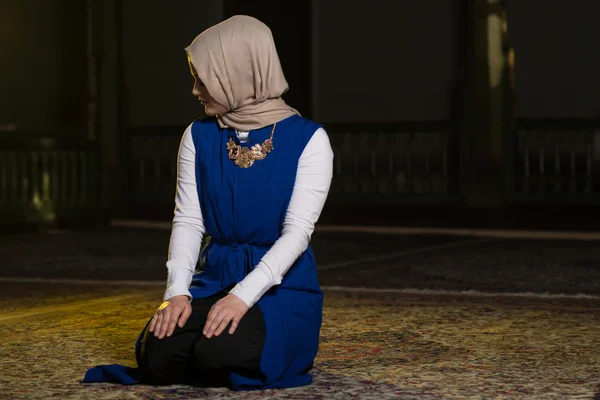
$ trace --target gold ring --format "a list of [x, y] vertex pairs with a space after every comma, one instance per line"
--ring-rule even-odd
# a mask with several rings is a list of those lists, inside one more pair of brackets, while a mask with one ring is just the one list
[[159, 311], [165, 308], [169, 305], [169, 301], [164, 301], [159, 307], [157, 311]]

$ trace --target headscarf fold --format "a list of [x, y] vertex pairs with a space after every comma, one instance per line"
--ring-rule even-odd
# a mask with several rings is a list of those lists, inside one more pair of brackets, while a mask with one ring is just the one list
[[200, 79], [214, 99], [230, 110], [218, 118], [220, 126], [244, 132], [264, 127], [299, 113], [287, 104], [281, 97], [288, 89], [288, 84], [283, 73], [271, 31], [266, 25], [253, 17], [238, 15], [230, 18], [204, 31], [185, 49]]

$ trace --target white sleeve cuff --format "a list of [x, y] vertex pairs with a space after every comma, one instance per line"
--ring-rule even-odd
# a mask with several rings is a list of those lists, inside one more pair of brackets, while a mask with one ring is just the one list
[[250, 308], [274, 285], [268, 274], [263, 270], [264, 266], [260, 265], [264, 262], [261, 261], [258, 266], [233, 288], [230, 292], [242, 300]]
[[192, 297], [189, 290], [191, 282], [193, 277], [193, 273], [186, 269], [173, 269], [169, 270], [167, 284], [167, 288], [165, 292], [163, 300], [165, 301], [175, 296], [182, 295], [188, 296], [191, 302]]

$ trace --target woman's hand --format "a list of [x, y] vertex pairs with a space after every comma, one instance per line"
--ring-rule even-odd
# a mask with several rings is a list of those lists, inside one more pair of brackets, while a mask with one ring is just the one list
[[174, 331], [176, 324], [182, 329], [185, 324], [192, 313], [192, 309], [188, 297], [184, 295], [175, 296], [164, 302], [161, 305], [155, 314], [150, 324], [149, 331], [154, 333], [154, 336], [160, 339], [171, 336]]
[[228, 333], [233, 335], [241, 319], [248, 312], [248, 306], [238, 297], [232, 294], [228, 294], [228, 295], [215, 303], [208, 314], [207, 321], [203, 330], [203, 334], [208, 338], [220, 335], [225, 329], [230, 322], [232, 323]]

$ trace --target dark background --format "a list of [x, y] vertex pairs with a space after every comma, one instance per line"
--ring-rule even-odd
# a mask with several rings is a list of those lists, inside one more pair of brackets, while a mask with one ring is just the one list
[[556, 0], [488, 0], [306, 1], [180, 0], [175, 2], [130, 0], [3, 0], [0, 6], [0, 205], [3, 227], [98, 223], [115, 218], [169, 219], [172, 215], [177, 146], [184, 128], [203, 112], [191, 93], [192, 81], [183, 49], [203, 30], [234, 14], [254, 15], [271, 27], [290, 88], [284, 98], [303, 114], [325, 125], [336, 153], [334, 185], [321, 221], [335, 223], [572, 229], [594, 229], [598, 221], [599, 185], [600, 80], [599, 3], [593, 0], [564, 1]]

